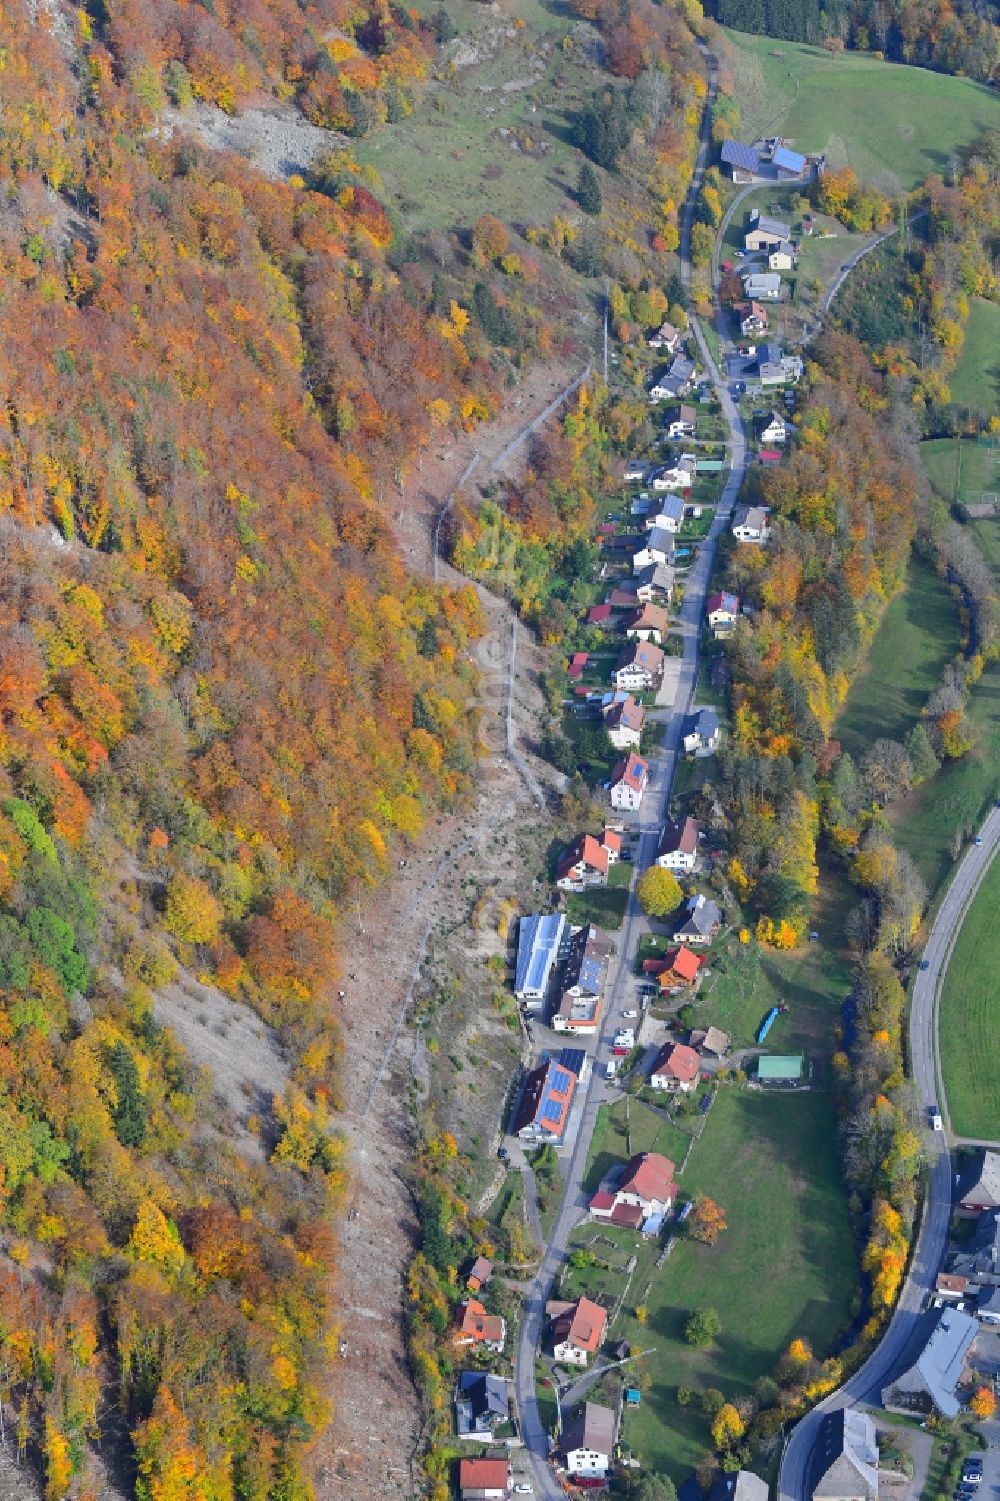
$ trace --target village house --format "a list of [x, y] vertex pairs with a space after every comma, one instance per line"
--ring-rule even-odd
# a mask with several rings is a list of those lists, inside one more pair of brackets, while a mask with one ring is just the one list
[[581, 892], [588, 886], [606, 884], [609, 868], [618, 861], [621, 850], [621, 836], [615, 830], [605, 829], [599, 840], [588, 834], [580, 835], [561, 855], [557, 866], [556, 885], [563, 890]]
[[868, 1415], [855, 1409], [842, 1409], [823, 1416], [809, 1463], [808, 1490], [814, 1501], [877, 1501], [879, 1494], [879, 1457], [875, 1424]]
[[650, 348], [660, 350], [665, 349], [668, 353], [675, 354], [680, 348], [682, 341], [682, 333], [668, 321], [664, 321], [658, 329], [647, 338], [647, 343]]
[[453, 1342], [458, 1347], [478, 1347], [502, 1353], [506, 1336], [505, 1320], [501, 1316], [487, 1314], [481, 1302], [474, 1298], [469, 1298], [460, 1304], [456, 1312], [453, 1333]]
[[752, 302], [775, 301], [780, 299], [782, 286], [780, 273], [771, 272], [758, 272], [750, 271], [742, 273], [745, 297]]
[[[690, 489], [696, 476], [696, 465], [692, 456], [686, 455], [673, 464], [657, 470], [653, 473], [650, 480], [651, 488], [656, 492], [673, 492]], [[677, 526], [670, 529], [676, 530]]]
[[795, 265], [797, 256], [794, 244], [790, 241], [783, 241], [770, 250], [767, 259], [769, 269], [773, 271], [791, 270]]
[[649, 767], [647, 762], [633, 753], [628, 756], [617, 764], [612, 774], [610, 790], [610, 799], [612, 807], [621, 811], [639, 811], [649, 778]]
[[481, 1255], [476, 1257], [468, 1274], [466, 1281], [467, 1289], [473, 1293], [478, 1293], [486, 1286], [492, 1277], [493, 1267], [492, 1261]]
[[926, 1414], [936, 1412], [947, 1419], [957, 1416], [961, 1403], [956, 1391], [969, 1376], [967, 1358], [978, 1333], [978, 1324], [975, 1318], [950, 1306], [932, 1309], [923, 1315], [921, 1331], [923, 1342], [921, 1351], [913, 1365], [892, 1380], [881, 1393], [883, 1406], [889, 1411]]
[[509, 1404], [506, 1381], [501, 1377], [482, 1371], [466, 1371], [459, 1374], [454, 1398], [456, 1431], [460, 1438], [473, 1442], [492, 1443], [495, 1428], [509, 1419]]
[[587, 613], [587, 624], [604, 628], [609, 625], [612, 612], [610, 602], [591, 606]]
[[575, 1480], [599, 1481], [606, 1478], [614, 1450], [615, 1432], [615, 1414], [611, 1409], [586, 1401], [566, 1419], [562, 1437], [562, 1447], [568, 1475]]
[[766, 332], [768, 325], [768, 314], [766, 309], [755, 302], [737, 303], [734, 310], [740, 321], [740, 329], [743, 336], [752, 336]]
[[656, 980], [662, 993], [668, 994], [688, 987], [694, 984], [704, 960], [687, 947], [682, 945], [667, 951], [661, 957], [646, 959], [643, 963], [643, 973]]
[[667, 437], [674, 440], [685, 437], [694, 437], [697, 429], [697, 411], [692, 405], [682, 404], [669, 410], [666, 417], [665, 432]]
[[637, 574], [649, 567], [658, 564], [666, 564], [673, 565], [676, 544], [672, 533], [661, 527], [653, 527], [632, 553], [633, 573]]
[[459, 1486], [461, 1501], [503, 1501], [508, 1495], [511, 1482], [510, 1464], [507, 1459], [477, 1459], [461, 1459], [459, 1466]]
[[681, 821], [667, 823], [664, 828], [655, 862], [660, 867], [674, 871], [689, 872], [695, 869], [698, 853], [699, 823], [691, 817], [686, 817]]
[[626, 1165], [616, 1189], [602, 1188], [590, 1200], [589, 1211], [592, 1217], [607, 1220], [624, 1228], [639, 1229], [651, 1216], [667, 1214], [677, 1194], [677, 1186], [674, 1180], [674, 1162], [659, 1153], [648, 1152], [634, 1155]]
[[610, 938], [594, 925], [585, 925], [574, 932], [560, 981], [560, 999], [552, 1019], [553, 1030], [592, 1034], [597, 1028], [601, 1003], [612, 946]]
[[985, 1210], [977, 1217], [972, 1235], [948, 1260], [947, 1269], [950, 1274], [961, 1278], [963, 1289], [971, 1291], [984, 1287], [1000, 1287], [1000, 1210]]
[[603, 1308], [586, 1297], [582, 1297], [575, 1302], [556, 1306], [551, 1328], [554, 1359], [562, 1364], [586, 1367], [592, 1357], [596, 1355], [604, 1341], [607, 1327], [607, 1314]]
[[616, 693], [605, 704], [602, 710], [605, 729], [613, 746], [618, 749], [638, 748], [645, 722], [645, 708], [630, 693]]
[[800, 357], [784, 354], [779, 343], [768, 341], [758, 347], [751, 369], [751, 376], [765, 388], [781, 384], [795, 383], [802, 377], [803, 365]]
[[713, 707], [709, 706], [698, 710], [686, 721], [682, 744], [686, 754], [702, 757], [714, 753], [720, 744], [721, 734], [717, 711]]
[[765, 508], [758, 506], [744, 506], [737, 507], [734, 514], [731, 530], [734, 537], [741, 542], [762, 545], [766, 542], [768, 534], [767, 517], [768, 513]]
[[721, 926], [721, 912], [716, 903], [699, 892], [687, 900], [681, 908], [677, 927], [671, 936], [673, 942], [697, 945], [709, 944]]
[[637, 459], [626, 460], [623, 477], [626, 483], [635, 483], [644, 481], [649, 466], [645, 461]]
[[651, 563], [642, 569], [634, 576], [635, 599], [642, 602], [665, 598], [668, 604], [672, 597], [676, 571], [670, 562]]
[[657, 530], [672, 534], [678, 532], [683, 522], [685, 509], [683, 499], [675, 494], [659, 495], [655, 503], [656, 514], [650, 516], [646, 524], [650, 531]]
[[547, 1001], [562, 956], [562, 952], [570, 937], [570, 926], [563, 914], [527, 914], [520, 917], [515, 972], [515, 996], [530, 1010], [541, 1010]]
[[689, 1039], [689, 1045], [701, 1055], [711, 1057], [720, 1060], [724, 1058], [729, 1048], [729, 1036], [714, 1026], [710, 1026], [706, 1029], [697, 1029], [691, 1032]]
[[766, 423], [759, 433], [759, 441], [764, 444], [784, 444], [788, 435], [788, 426], [785, 420], [779, 413], [772, 411]]
[[984, 1212], [1000, 1207], [1000, 1153], [988, 1150], [981, 1150], [972, 1154], [960, 1175], [956, 1196], [956, 1213], [963, 1218], [976, 1218]]
[[734, 183], [743, 184], [753, 183], [757, 178], [760, 170], [760, 157], [756, 147], [733, 139], [723, 141], [720, 154], [721, 162], [730, 169], [730, 174]]
[[562, 1140], [568, 1121], [577, 1082], [576, 1074], [551, 1059], [540, 1064], [527, 1075], [512, 1125], [512, 1132], [523, 1141], [542, 1144], [558, 1144]]
[[786, 222], [761, 214], [756, 210], [752, 210], [749, 217], [750, 226], [744, 237], [744, 247], [747, 252], [769, 251], [791, 238], [791, 226]]
[[683, 354], [677, 354], [669, 368], [663, 371], [657, 376], [648, 389], [649, 400], [654, 403], [664, 400], [675, 399], [686, 393], [692, 383], [695, 373], [695, 363]]
[[695, 1050], [685, 1044], [667, 1043], [661, 1047], [654, 1060], [650, 1074], [650, 1085], [654, 1090], [689, 1093], [696, 1088], [700, 1065], [698, 1055]]
[[663, 673], [664, 651], [654, 643], [644, 639], [635, 641], [623, 648], [617, 659], [612, 674], [612, 681], [616, 689], [632, 692], [653, 690], [659, 683]]
[[706, 603], [707, 621], [716, 638], [730, 634], [739, 619], [740, 607], [739, 597], [727, 591], [719, 591], [709, 597]]
[[639, 639], [660, 644], [669, 627], [669, 616], [667, 610], [660, 606], [645, 602], [641, 608], [625, 622], [625, 634], [628, 639]]

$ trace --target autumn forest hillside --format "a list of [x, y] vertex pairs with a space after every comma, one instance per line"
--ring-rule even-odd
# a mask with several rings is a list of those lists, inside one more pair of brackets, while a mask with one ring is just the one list
[[[97, 1495], [108, 1475], [143, 1501], [291, 1501], [311, 1496], [311, 1447], [326, 1423], [336, 1212], [346, 1185], [345, 1148], [336, 1127], [343, 1034], [336, 1010], [339, 917], [350, 894], [380, 879], [429, 821], [472, 796], [477, 751], [476, 678], [469, 646], [483, 629], [476, 592], [407, 575], [394, 547], [386, 498], [433, 437], [488, 421], [522, 368], [555, 345], [575, 357], [580, 340], [545, 309], [596, 274], [592, 258], [565, 256], [576, 229], [456, 217], [448, 252], [407, 232], [350, 143], [396, 127], [439, 88], [447, 17], [387, 4], [93, 0], [80, 9], [14, 0], [0, 12], [0, 1271], [0, 1405], [49, 1500]], [[637, 282], [646, 256], [670, 256], [704, 87], [686, 18], [642, 2], [629, 23], [581, 3], [577, 20], [606, 34], [608, 71], [593, 60], [592, 137], [645, 120], [650, 145], [628, 188], [650, 207], [647, 226], [619, 215], [618, 242]], [[288, 1087], [229, 1122], [213, 1099], [213, 1080], [156, 1019], [155, 996], [172, 983], [210, 985], [275, 1032]], [[337, 133], [310, 176], [273, 180], [204, 144], [182, 122], [192, 100], [233, 112], [262, 97]], [[668, 111], [635, 93], [648, 62], [676, 74]]]

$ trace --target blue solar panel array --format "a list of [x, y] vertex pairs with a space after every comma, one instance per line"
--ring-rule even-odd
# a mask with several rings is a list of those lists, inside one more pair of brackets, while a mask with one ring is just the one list
[[562, 1104], [550, 1099], [544, 1102], [541, 1107], [540, 1116], [542, 1120], [551, 1123], [556, 1123], [560, 1118], [562, 1111]]
[[723, 162], [742, 170], [749, 172], [756, 173], [759, 165], [759, 156], [757, 150], [752, 146], [733, 140], [727, 140], [722, 144], [721, 158]]
[[566, 1093], [570, 1086], [570, 1075], [564, 1068], [556, 1067], [553, 1071], [551, 1079], [551, 1088], [560, 1093]]

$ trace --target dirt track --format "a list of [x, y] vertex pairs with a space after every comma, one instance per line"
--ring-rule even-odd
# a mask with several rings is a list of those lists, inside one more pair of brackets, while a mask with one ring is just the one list
[[[342, 1227], [338, 1288], [339, 1316], [347, 1353], [333, 1368], [334, 1419], [323, 1447], [319, 1495], [326, 1501], [351, 1501], [363, 1494], [405, 1498], [418, 1493], [409, 1464], [419, 1438], [420, 1409], [407, 1373], [402, 1321], [404, 1271], [415, 1245], [416, 1222], [411, 1199], [400, 1174], [413, 1156], [408, 1085], [425, 1072], [410, 1030], [402, 1026], [386, 1067], [386, 1052], [428, 936], [451, 925], [467, 905], [461, 882], [482, 869], [481, 851], [526, 817], [539, 818], [530, 784], [535, 776], [551, 784], [551, 769], [535, 761], [525, 779], [507, 754], [506, 710], [513, 615], [508, 605], [481, 589], [489, 629], [476, 654], [482, 669], [482, 758], [478, 766], [476, 803], [463, 816], [444, 819], [422, 839], [419, 851], [389, 885], [372, 895], [344, 930], [347, 1060], [343, 1073], [345, 1112], [340, 1121], [353, 1143], [354, 1184], [348, 1215]], [[540, 366], [522, 385], [503, 414], [486, 429], [438, 447], [400, 499], [394, 522], [404, 558], [412, 568], [430, 571], [433, 521], [478, 446], [484, 458], [474, 478], [485, 481], [491, 461], [580, 369]], [[524, 630], [519, 633], [513, 701], [514, 728], [523, 730], [542, 706], [535, 679], [541, 661]], [[441, 581], [465, 581], [443, 564]]]

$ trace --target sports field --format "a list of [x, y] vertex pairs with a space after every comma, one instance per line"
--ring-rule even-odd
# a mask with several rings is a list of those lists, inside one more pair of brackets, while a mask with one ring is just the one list
[[1000, 930], [996, 918], [1000, 896], [1000, 861], [994, 861], [964, 921], [942, 985], [939, 1016], [939, 1039], [942, 1069], [952, 1128], [958, 1135], [1000, 1140], [1000, 1024], [1000, 1006], [995, 979], [1000, 963]]
[[727, 30], [737, 98], [743, 116], [739, 135], [749, 141], [762, 134], [780, 133], [802, 151], [825, 151], [832, 166], [852, 165], [860, 177], [893, 192], [911, 189], [933, 172], [944, 172], [953, 153], [988, 129], [1000, 129], [1000, 96], [984, 87], [963, 79], [881, 61], [870, 55], [852, 52], [833, 54], [820, 48]]

